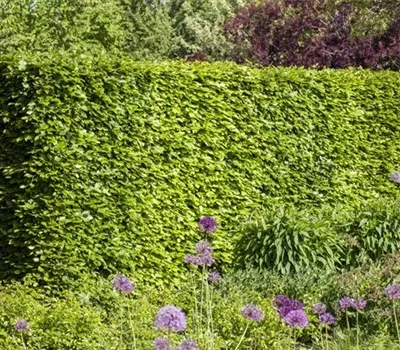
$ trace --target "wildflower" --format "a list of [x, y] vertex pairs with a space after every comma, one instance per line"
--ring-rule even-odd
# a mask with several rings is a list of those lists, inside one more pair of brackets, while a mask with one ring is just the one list
[[117, 274], [113, 279], [111, 283], [117, 291], [128, 293], [133, 291], [135, 288], [134, 284], [130, 281], [128, 277], [127, 277], [123, 274]]
[[309, 321], [306, 314], [303, 310], [291, 310], [284, 318], [284, 320], [286, 324], [294, 328], [304, 328], [308, 326]]
[[400, 183], [400, 172], [398, 171], [394, 171], [390, 177], [390, 181], [397, 183]]
[[201, 256], [206, 255], [211, 255], [213, 251], [213, 248], [211, 244], [207, 241], [201, 240], [203, 241], [199, 241], [195, 246], [196, 253]]
[[166, 306], [160, 309], [157, 314], [155, 320], [154, 325], [157, 329], [162, 330], [169, 330], [177, 332], [183, 332], [186, 328], [186, 318], [184, 312], [180, 308], [170, 305], [171, 306]]
[[242, 309], [241, 314], [244, 317], [251, 320], [259, 322], [260, 321], [264, 318], [264, 314], [257, 306], [252, 304], [248, 304]]
[[356, 307], [355, 301], [354, 299], [347, 296], [346, 296], [339, 300], [339, 306], [341, 309], [354, 308]]
[[201, 231], [202, 231], [209, 235], [213, 233], [217, 230], [217, 225], [218, 225], [216, 221], [213, 217], [209, 216], [205, 216], [199, 219], [198, 225]]
[[214, 271], [210, 272], [207, 279], [210, 284], [218, 282], [221, 278], [221, 276], [219, 272], [217, 271]]
[[397, 284], [395, 283], [388, 286], [387, 287], [384, 291], [384, 294], [392, 300], [399, 300], [400, 298], [400, 284]]
[[183, 340], [179, 346], [179, 347], [176, 348], [176, 350], [199, 350], [197, 342], [191, 339], [187, 338], [188, 339]]
[[312, 311], [317, 314], [324, 314], [326, 312], [327, 308], [325, 304], [320, 303], [316, 303], [313, 307]]
[[360, 310], [365, 309], [366, 305], [367, 305], [367, 301], [361, 298], [357, 298], [355, 301], [355, 308]]
[[319, 319], [320, 324], [323, 325], [334, 325], [335, 321], [335, 320], [334, 316], [330, 313], [321, 313]]
[[160, 337], [156, 339], [153, 345], [153, 349], [156, 350], [172, 350], [172, 347], [170, 343], [167, 339], [163, 337]]
[[18, 332], [24, 332], [29, 330], [29, 326], [28, 322], [24, 319], [20, 319], [22, 320], [18, 320], [14, 325], [14, 329]]
[[273, 303], [274, 307], [276, 307], [278, 309], [283, 306], [289, 304], [291, 300], [290, 298], [284, 295], [279, 295], [274, 299]]

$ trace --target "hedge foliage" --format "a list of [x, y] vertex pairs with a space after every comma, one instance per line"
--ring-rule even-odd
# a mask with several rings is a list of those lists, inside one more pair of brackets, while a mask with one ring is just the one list
[[196, 220], [203, 215], [215, 215], [222, 225], [214, 240], [217, 261], [229, 263], [236, 229], [243, 218], [262, 205], [278, 202], [317, 206], [329, 202], [357, 203], [371, 198], [396, 196], [395, 185], [388, 181], [388, 175], [400, 165], [400, 73], [361, 70], [331, 70], [315, 71], [300, 69], [276, 68], [258, 69], [226, 63], [167, 63], [157, 64], [135, 63], [123, 58], [49, 57], [2, 58], [0, 64], [0, 211], [1, 279], [33, 273], [46, 283], [79, 284], [79, 278], [83, 273], [108, 275], [117, 271], [133, 272], [137, 279], [151, 283], [176, 283], [184, 268], [182, 259], [201, 235], [196, 229]]

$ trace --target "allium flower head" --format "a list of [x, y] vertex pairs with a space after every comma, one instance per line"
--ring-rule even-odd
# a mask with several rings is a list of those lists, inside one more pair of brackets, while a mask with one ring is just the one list
[[399, 300], [400, 298], [400, 284], [394, 283], [390, 285], [384, 290], [384, 294], [392, 300]]
[[347, 296], [346, 296], [339, 300], [339, 306], [341, 309], [354, 308], [356, 307], [355, 301], [354, 299]]
[[355, 301], [355, 308], [359, 309], [360, 310], [365, 309], [366, 305], [367, 305], [367, 301], [361, 298], [357, 298]]
[[214, 283], [218, 282], [221, 278], [221, 276], [219, 272], [217, 271], [214, 271], [210, 272], [207, 279], [209, 283]]
[[29, 330], [29, 326], [28, 322], [24, 319], [20, 319], [22, 320], [18, 320], [14, 325], [14, 329], [18, 332], [24, 332]]
[[334, 316], [330, 313], [321, 313], [319, 319], [319, 323], [322, 325], [334, 325], [335, 321], [335, 320]]
[[306, 314], [303, 310], [293, 310], [288, 313], [284, 318], [285, 323], [290, 326], [294, 328], [304, 328], [308, 326], [309, 322], [309, 321]]
[[259, 322], [264, 318], [264, 314], [257, 306], [252, 304], [248, 304], [242, 309], [241, 314], [245, 318]]
[[193, 265], [202, 265], [202, 261], [200, 257], [192, 255], [188, 255], [184, 257], [184, 262]]
[[130, 281], [128, 277], [127, 277], [123, 274], [117, 274], [113, 279], [111, 283], [117, 291], [128, 293], [133, 291], [135, 288], [134, 284]]
[[178, 332], [183, 332], [186, 328], [186, 318], [184, 312], [180, 308], [170, 305], [171, 306], [166, 306], [160, 309], [157, 314], [155, 320], [154, 325], [157, 329], [162, 330], [168, 330]]
[[159, 337], [154, 341], [153, 348], [155, 350], [172, 350], [172, 347], [170, 343], [167, 339], [163, 337]]
[[400, 183], [400, 172], [398, 171], [394, 171], [390, 177], [390, 181], [397, 183]]
[[211, 255], [213, 251], [213, 249], [212, 245], [208, 241], [202, 240], [195, 245], [195, 247], [196, 253], [199, 255]]
[[325, 304], [318, 302], [320, 303], [316, 303], [313, 307], [312, 311], [317, 314], [322, 314], [326, 312], [327, 308]]
[[199, 257], [201, 265], [208, 265], [210, 266], [214, 264], [215, 262], [215, 261], [211, 254], [205, 254]]
[[288, 305], [291, 301], [292, 300], [288, 297], [284, 295], [279, 295], [274, 299], [273, 303], [274, 307], [276, 307], [278, 309], [283, 306]]
[[209, 235], [215, 232], [217, 229], [218, 224], [214, 218], [210, 216], [203, 216], [199, 221], [198, 223], [199, 229]]
[[180, 345], [175, 349], [177, 350], [198, 350], [199, 348], [197, 342], [191, 339], [187, 338], [188, 339], [183, 340]]

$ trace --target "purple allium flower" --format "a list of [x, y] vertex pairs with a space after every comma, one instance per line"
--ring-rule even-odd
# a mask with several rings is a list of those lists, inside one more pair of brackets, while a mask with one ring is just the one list
[[284, 318], [285, 323], [290, 326], [296, 328], [304, 328], [308, 326], [309, 321], [306, 314], [303, 310], [291, 310]]
[[159, 337], [154, 341], [153, 348], [155, 350], [172, 350], [172, 347], [170, 343], [167, 339], [163, 337]]
[[201, 256], [204, 255], [211, 255], [213, 251], [213, 249], [212, 245], [208, 241], [202, 240], [195, 245], [195, 247], [196, 253]]
[[398, 171], [394, 171], [390, 177], [390, 181], [397, 183], [400, 183], [400, 172]]
[[16, 323], [14, 325], [14, 329], [18, 332], [24, 332], [29, 330], [29, 326], [28, 322], [24, 319], [23, 319], [16, 321]]
[[186, 318], [184, 312], [179, 308], [172, 305], [166, 306], [161, 308], [158, 312], [155, 319], [154, 325], [157, 329], [162, 330], [169, 330], [177, 332], [183, 332], [186, 328]]
[[320, 313], [319, 321], [321, 325], [334, 325], [335, 321], [335, 320], [334, 316], [330, 313], [322, 313], [321, 315]]
[[289, 312], [296, 310], [303, 310], [304, 308], [304, 304], [297, 300], [289, 300], [289, 301], [278, 309], [278, 313], [280, 317], [284, 318]]
[[384, 294], [392, 300], [399, 300], [400, 298], [400, 284], [394, 283], [386, 287], [385, 291], [384, 289]]
[[193, 255], [187, 255], [186, 257], [185, 255], [184, 262], [186, 263], [194, 265], [201, 265], [202, 263], [202, 262], [201, 258]]
[[199, 257], [199, 262], [200, 260], [201, 265], [208, 265], [210, 266], [214, 264], [215, 262], [211, 254], [205, 254]]
[[221, 276], [219, 272], [217, 271], [214, 271], [210, 272], [207, 279], [210, 284], [218, 282], [221, 278]]
[[130, 281], [128, 277], [127, 277], [123, 274], [117, 274], [113, 279], [111, 283], [117, 291], [128, 293], [133, 291], [135, 288], [134, 284]]
[[252, 304], [248, 304], [242, 309], [241, 314], [245, 318], [259, 322], [264, 318], [264, 314], [257, 306]]
[[317, 303], [316, 303], [313, 307], [312, 311], [317, 314], [324, 314], [326, 312], [327, 308], [325, 304], [319, 302]]
[[279, 295], [274, 299], [273, 303], [274, 307], [276, 307], [278, 309], [283, 306], [288, 305], [291, 301], [292, 300], [288, 297], [284, 295]]
[[191, 339], [187, 338], [188, 339], [183, 340], [180, 345], [175, 349], [177, 350], [199, 350], [197, 342]]
[[354, 308], [356, 307], [355, 301], [354, 299], [347, 296], [346, 296], [339, 300], [339, 306], [341, 309]]
[[367, 305], [367, 301], [361, 298], [357, 298], [355, 301], [355, 308], [360, 310], [365, 309], [366, 305]]
[[210, 216], [204, 216], [199, 220], [198, 225], [201, 231], [202, 231], [209, 235], [215, 232], [217, 229], [218, 224], [214, 218]]

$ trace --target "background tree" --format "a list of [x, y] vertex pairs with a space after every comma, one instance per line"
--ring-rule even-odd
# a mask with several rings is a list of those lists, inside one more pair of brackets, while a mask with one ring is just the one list
[[112, 0], [14, 0], [0, 0], [0, 53], [19, 51], [39, 51], [46, 52], [53, 49], [57, 50], [88, 51], [96, 50], [111, 51], [124, 51], [126, 47], [126, 42], [132, 32], [125, 10], [119, 1]]
[[[229, 20], [225, 26], [226, 32], [234, 45], [231, 57], [238, 62], [253, 61], [266, 65], [302, 66], [318, 68], [322, 67], [343, 68], [351, 66], [378, 69], [386, 68], [395, 69], [400, 69], [400, 21], [395, 13], [385, 18], [381, 18], [381, 25], [375, 28], [359, 25], [366, 14], [362, 6], [345, 2], [336, 2], [325, 0], [306, 0], [302, 1], [290, 0], [275, 1], [271, 0], [265, 0], [260, 3], [250, 5], [241, 8], [233, 19]], [[388, 3], [386, 11], [390, 8]]]

